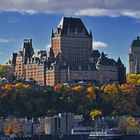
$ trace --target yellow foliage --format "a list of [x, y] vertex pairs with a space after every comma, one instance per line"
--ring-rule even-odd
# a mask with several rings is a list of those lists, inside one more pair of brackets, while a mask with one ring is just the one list
[[31, 86], [20, 83], [16, 83], [18, 84], [15, 84], [15, 88], [18, 89], [23, 89], [27, 90], [31, 89]]
[[15, 83], [15, 88], [22, 88], [23, 86], [23, 84], [21, 83], [17, 83], [16, 85]]
[[90, 116], [94, 121], [95, 117], [96, 117], [102, 114], [102, 111], [97, 109], [93, 109], [92, 111], [91, 109]]
[[73, 86], [73, 90], [78, 91], [76, 92], [81, 92], [83, 89], [83, 87], [79, 85], [74, 87]]
[[4, 65], [1, 65], [0, 63], [0, 76], [3, 77], [4, 77], [5, 74], [9, 67], [8, 67]]
[[137, 127], [138, 124], [133, 117], [129, 117], [128, 119], [127, 117], [127, 125], [128, 123], [127, 130], [130, 131], [135, 131]]
[[27, 85], [23, 85], [23, 87], [27, 90], [31, 89], [31, 86]]
[[134, 132], [133, 133], [137, 131], [137, 128], [138, 124], [133, 117], [126, 117], [122, 119], [121, 119], [119, 123], [119, 126], [118, 126], [120, 130], [124, 133], [125, 133], [128, 132], [126, 133], [132, 132], [130, 133]]
[[140, 74], [128, 74], [127, 77], [127, 83], [129, 84], [140, 85]]

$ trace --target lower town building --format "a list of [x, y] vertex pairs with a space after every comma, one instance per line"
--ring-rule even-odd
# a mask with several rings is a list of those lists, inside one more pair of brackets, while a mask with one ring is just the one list
[[71, 134], [71, 130], [74, 126], [74, 114], [70, 113], [60, 113], [59, 115], [51, 117], [45, 117], [45, 134], [60, 134], [58, 135], [63, 134]]

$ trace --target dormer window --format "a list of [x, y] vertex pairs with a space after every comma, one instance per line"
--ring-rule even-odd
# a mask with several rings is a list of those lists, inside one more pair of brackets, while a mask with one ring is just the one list
[[78, 67], [78, 70], [82, 70], [82, 66], [80, 64]]
[[91, 67], [89, 63], [88, 68], [88, 70], [91, 70]]
[[77, 26], [75, 29], [75, 34], [79, 33], [78, 32]]
[[70, 34], [70, 28], [68, 26], [67, 30], [67, 34]]
[[57, 33], [60, 34], [61, 34], [61, 28], [57, 28]]
[[82, 34], [85, 35], [85, 29], [83, 27], [82, 32]]

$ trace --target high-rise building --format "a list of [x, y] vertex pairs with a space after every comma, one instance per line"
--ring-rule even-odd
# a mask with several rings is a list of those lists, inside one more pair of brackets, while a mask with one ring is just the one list
[[133, 40], [133, 41], [130, 48], [129, 59], [129, 73], [131, 74], [135, 74], [133, 73], [137, 74], [140, 73], [140, 37], [136, 37], [138, 38], [135, 40]]

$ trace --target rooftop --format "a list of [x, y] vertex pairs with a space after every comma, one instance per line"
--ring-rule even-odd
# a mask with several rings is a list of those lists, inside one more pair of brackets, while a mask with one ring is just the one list
[[57, 31], [54, 33], [59, 34], [61, 33], [61, 35], [67, 35], [69, 33], [81, 33], [79, 34], [83, 33], [82, 34], [90, 36], [90, 34], [87, 30], [82, 21], [81, 18], [66, 17], [63, 17], [60, 22], [57, 28]]
[[136, 40], [133, 40], [131, 47], [140, 47], [140, 37], [138, 36]]

